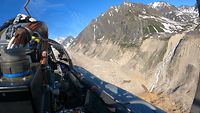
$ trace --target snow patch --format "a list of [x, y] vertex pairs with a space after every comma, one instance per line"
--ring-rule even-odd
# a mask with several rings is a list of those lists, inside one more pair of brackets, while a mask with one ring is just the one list
[[183, 12], [179, 11], [176, 11], [176, 16], [183, 15]]
[[142, 13], [145, 14], [146, 14], [146, 9], [145, 11], [144, 7]]
[[105, 37], [104, 35], [102, 38], [98, 39], [98, 41], [102, 41]]
[[93, 25], [94, 29], [94, 41], [95, 39], [95, 35], [96, 25]]
[[131, 7], [133, 5], [130, 3], [124, 2], [124, 5], [127, 6]]
[[73, 39], [70, 39], [70, 43], [73, 42]]
[[63, 47], [68, 48], [69, 47], [71, 43], [68, 43]]
[[74, 46], [76, 43], [77, 42], [72, 42], [74, 43], [70, 46]]
[[173, 33], [171, 30], [167, 29], [161, 27], [162, 30], [163, 28], [163, 31], [169, 33]]
[[118, 14], [120, 7], [121, 6], [113, 6], [115, 7], [112, 6], [109, 8], [114, 9]]
[[120, 8], [120, 6], [114, 6], [114, 10], [117, 12], [119, 12]]
[[175, 28], [175, 26], [168, 23], [162, 23], [166, 29]]
[[153, 25], [153, 27], [156, 32], [157, 34], [158, 32], [158, 31]]
[[104, 16], [105, 14], [106, 13], [102, 13], [101, 16]]
[[157, 18], [153, 16], [140, 15], [138, 16], [144, 18], [142, 19], [151, 18]]
[[113, 12], [111, 11], [107, 14], [109, 14], [109, 16], [113, 16]]
[[110, 20], [108, 20], [108, 24], [110, 24]]

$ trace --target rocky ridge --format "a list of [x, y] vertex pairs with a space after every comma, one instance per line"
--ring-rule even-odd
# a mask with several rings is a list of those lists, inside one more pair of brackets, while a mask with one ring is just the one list
[[69, 36], [67, 37], [66, 37], [62, 38], [64, 37], [59, 37], [54, 40], [61, 44], [66, 48], [68, 48], [76, 37]]

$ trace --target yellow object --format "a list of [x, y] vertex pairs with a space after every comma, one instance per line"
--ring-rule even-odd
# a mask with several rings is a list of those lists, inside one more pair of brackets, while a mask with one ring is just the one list
[[33, 39], [35, 39], [35, 36], [30, 37]]
[[36, 41], [37, 41], [38, 44], [40, 41], [39, 39], [34, 36], [31, 37], [31, 38]]
[[35, 42], [36, 40], [38, 44], [40, 41], [39, 39], [35, 39]]

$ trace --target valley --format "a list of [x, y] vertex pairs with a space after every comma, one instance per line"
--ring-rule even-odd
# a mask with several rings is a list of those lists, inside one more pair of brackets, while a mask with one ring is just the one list
[[139, 97], [161, 109], [167, 112], [179, 113], [184, 111], [179, 104], [176, 104], [163, 93], [159, 93], [159, 94], [156, 92], [150, 93], [146, 87], [147, 81], [140, 75], [136, 75], [133, 71], [129, 72], [132, 74], [126, 74], [126, 72], [122, 69], [120, 65], [115, 62], [109, 61], [103, 61], [95, 58], [91, 58], [86, 56], [82, 54], [77, 52], [71, 51], [67, 49], [67, 50], [73, 61], [74, 65], [77, 65], [82, 67], [86, 69], [100, 79], [112, 84], [125, 90]]
[[118, 6], [114, 5], [108, 8], [106, 12], [100, 14], [98, 18], [91, 20], [90, 24], [77, 36], [73, 38], [58, 38], [56, 40], [64, 45], [70, 53], [71, 56], [75, 64], [81, 66], [89, 71], [99, 78], [130, 92], [131, 93], [138, 96], [143, 99], [167, 112], [172, 112], [176, 113], [185, 112], [189, 112], [194, 98], [198, 81], [200, 69], [200, 43], [200, 30], [198, 18], [198, 12], [194, 10], [194, 6], [181, 6], [177, 8], [170, 4], [162, 1], [151, 3], [147, 5], [139, 3], [132, 3], [127, 1]]

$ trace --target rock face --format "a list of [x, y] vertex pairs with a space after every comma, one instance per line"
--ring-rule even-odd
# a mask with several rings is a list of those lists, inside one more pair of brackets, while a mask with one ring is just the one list
[[[127, 1], [118, 6], [115, 5], [108, 8], [106, 12], [99, 15], [98, 19], [93, 19], [85, 29], [71, 42], [70, 47], [71, 50], [84, 54], [84, 55], [102, 60], [114, 62], [120, 64], [120, 68], [127, 74], [131, 74], [133, 72], [137, 75], [141, 75], [147, 82], [146, 87], [149, 91], [153, 89], [152, 91], [163, 92], [176, 104], [181, 104], [181, 111], [189, 111], [194, 97], [199, 75], [199, 58], [200, 54], [199, 50], [200, 46], [198, 43], [200, 40], [198, 37], [200, 34], [199, 29], [194, 29], [198, 24], [197, 20], [198, 14], [196, 11], [192, 11], [193, 6], [181, 6], [177, 8], [170, 4], [163, 1], [151, 3], [147, 5], [139, 3], [132, 3]], [[177, 47], [176, 46], [178, 42], [180, 42]], [[154, 83], [154, 89], [152, 87]]]
[[[200, 46], [199, 42], [200, 40], [199, 35], [200, 37], [200, 32], [198, 31], [193, 31], [188, 33], [184, 36], [182, 41], [176, 51], [176, 52], [168, 65], [162, 73], [160, 77], [161, 77], [158, 85], [156, 89], [159, 93], [160, 92], [164, 91], [167, 95], [178, 103], [181, 103], [183, 108], [181, 109], [184, 109], [188, 111], [191, 107], [197, 86], [199, 76], [200, 68], [199, 66], [200, 62], [200, 57], [199, 59], [200, 54], [199, 49], [200, 51]], [[169, 39], [168, 46], [171, 41]]]

